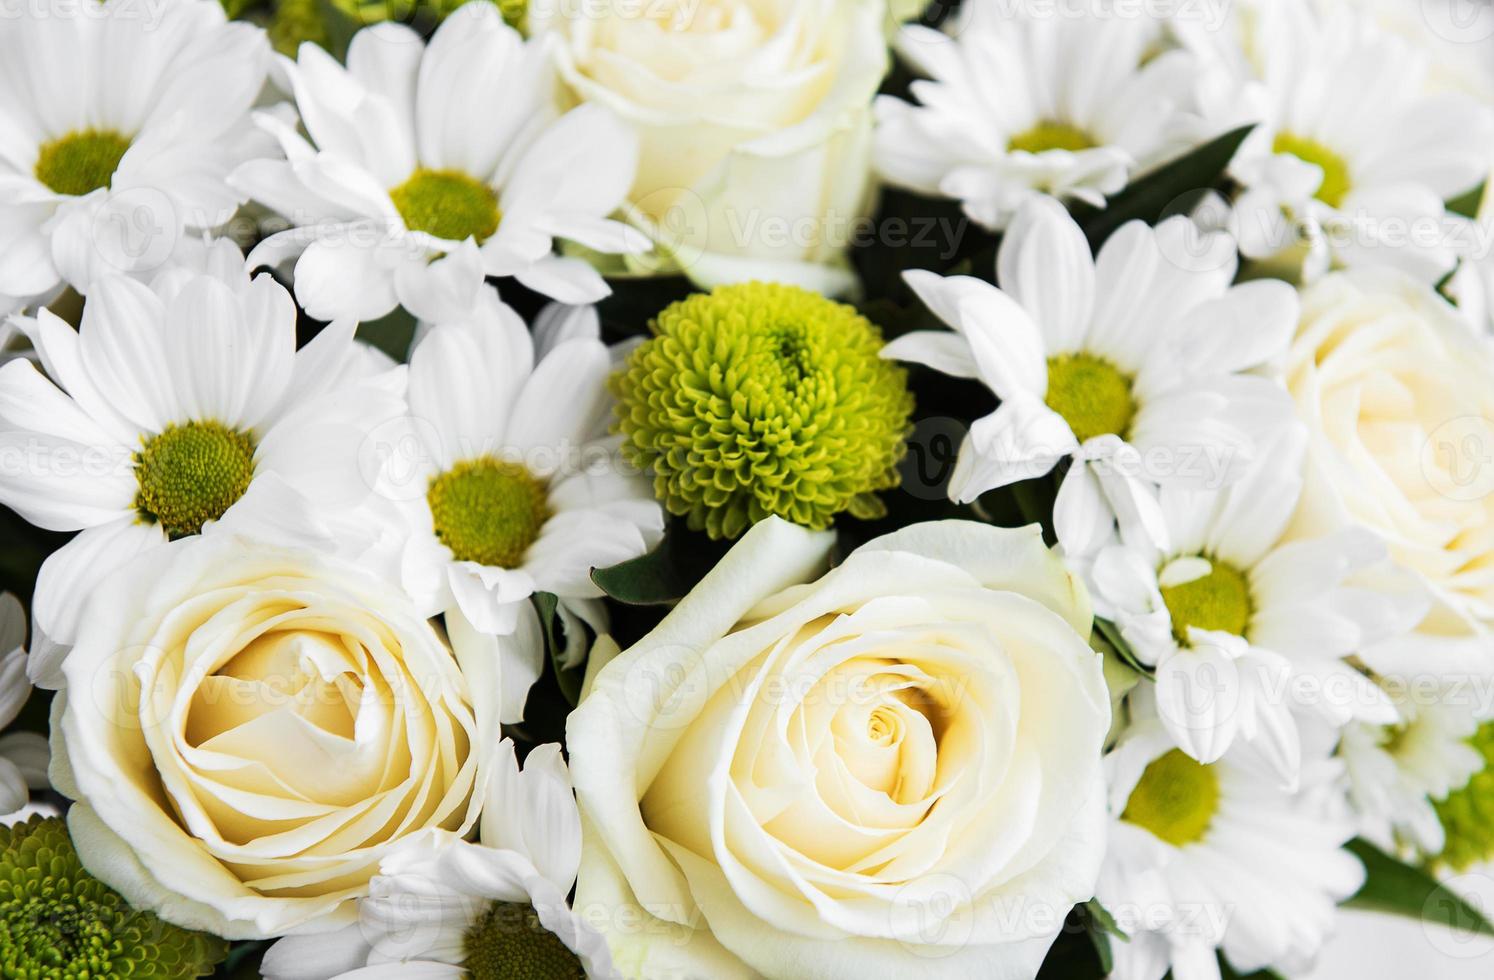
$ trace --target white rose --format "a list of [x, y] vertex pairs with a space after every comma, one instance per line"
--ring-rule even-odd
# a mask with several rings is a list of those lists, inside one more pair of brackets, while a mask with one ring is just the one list
[[458, 665], [440, 636], [399, 591], [350, 566], [225, 535], [186, 539], [148, 554], [106, 580], [88, 602], [77, 643], [62, 666], [65, 679], [53, 716], [54, 784], [74, 800], [68, 822], [84, 865], [138, 906], [154, 910], [171, 922], [233, 938], [263, 938], [288, 932], [330, 930], [356, 921], [355, 905], [391, 845], [430, 827], [465, 833], [475, 824], [481, 793], [476, 746], [499, 744], [495, 717], [472, 704], [468, 691], [497, 690], [488, 664]]
[[772, 518], [755, 526], [651, 634], [600, 670], [567, 727], [573, 777], [583, 814], [584, 844], [575, 910], [607, 935], [618, 968], [625, 976], [826, 978], [933, 977], [1031, 978], [1072, 906], [1091, 896], [1103, 850], [1104, 812], [1099, 757], [1111, 714], [1099, 656], [1086, 645], [1092, 616], [1086, 592], [1045, 546], [1036, 528], [1013, 530], [955, 521], [916, 525], [870, 542], [819, 579], [835, 539]]
[[662, 255], [702, 285], [756, 278], [788, 282], [825, 292], [846, 292], [855, 280], [841, 257], [870, 206], [870, 103], [888, 67], [884, 0], [533, 0], [528, 13], [532, 32], [557, 34], [560, 72], [570, 98], [609, 106], [638, 129], [642, 139], [641, 159], [630, 197], [634, 220], [658, 242]]
[[1310, 438], [1307, 480], [1292, 536], [1317, 535], [1358, 523], [1383, 537], [1398, 565], [1419, 577], [1434, 600], [1432, 612], [1412, 636], [1365, 651], [1371, 666], [1386, 671], [1484, 669], [1492, 659], [1488, 637], [1494, 634], [1494, 579], [1488, 572], [1494, 557], [1494, 358], [1474, 327], [1432, 289], [1392, 270], [1334, 273], [1303, 293], [1303, 318], [1289, 356], [1286, 379]]

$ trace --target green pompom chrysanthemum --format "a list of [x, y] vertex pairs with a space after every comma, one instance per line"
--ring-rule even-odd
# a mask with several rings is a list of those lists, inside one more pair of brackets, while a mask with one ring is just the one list
[[0, 976], [61, 980], [126, 977], [180, 980], [208, 975], [228, 952], [226, 941], [168, 924], [151, 913], [135, 910], [117, 893], [83, 869], [62, 819], [35, 817], [0, 831]]
[[723, 287], [673, 303], [650, 325], [654, 336], [633, 352], [615, 382], [624, 453], [631, 463], [654, 474], [656, 496], [694, 529], [705, 529], [712, 538], [737, 538], [748, 526], [773, 514], [813, 529], [825, 529], [841, 511], [866, 519], [886, 512], [874, 493], [896, 486], [913, 404], [903, 368], [878, 356], [883, 343], [880, 331], [851, 307], [788, 285], [751, 283]]
[[1482, 725], [1469, 741], [1485, 760], [1485, 765], [1464, 787], [1449, 794], [1445, 800], [1433, 803], [1446, 835], [1446, 845], [1435, 862], [1461, 872], [1474, 865], [1494, 858], [1494, 721]]

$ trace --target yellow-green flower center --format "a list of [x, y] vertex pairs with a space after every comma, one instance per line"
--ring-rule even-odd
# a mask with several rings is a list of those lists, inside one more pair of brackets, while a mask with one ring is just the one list
[[497, 196], [491, 187], [459, 171], [419, 168], [403, 183], [388, 193], [408, 229], [427, 233], [441, 239], [462, 241], [472, 236], [479, 244], [495, 232], [501, 219]]
[[1485, 765], [1465, 786], [1452, 792], [1443, 801], [1433, 801], [1437, 815], [1446, 833], [1446, 844], [1436, 863], [1460, 872], [1494, 858], [1494, 722], [1484, 722], [1469, 741], [1484, 759]]
[[469, 929], [464, 936], [465, 960], [462, 964], [471, 980], [510, 980], [517, 977], [526, 980], [579, 980], [585, 976], [580, 960], [556, 935], [544, 928], [532, 906], [518, 903], [494, 902]]
[[1135, 416], [1136, 406], [1129, 378], [1107, 360], [1085, 353], [1073, 353], [1050, 358], [1048, 362], [1048, 384], [1045, 403], [1068, 423], [1076, 438], [1082, 442], [1097, 436], [1111, 434], [1125, 437]]
[[1173, 749], [1149, 764], [1128, 800], [1121, 819], [1146, 829], [1161, 840], [1179, 847], [1198, 842], [1204, 838], [1218, 809], [1220, 792], [1217, 774], [1213, 767], [1198, 763], [1178, 749]]
[[42, 145], [35, 166], [35, 176], [47, 187], [60, 194], [80, 196], [110, 185], [111, 179], [131, 143], [130, 139], [111, 129], [87, 129], [73, 132]]
[[521, 464], [489, 457], [461, 462], [432, 481], [427, 494], [437, 537], [451, 550], [456, 559], [494, 567], [513, 568], [521, 565], [525, 552], [534, 543], [549, 515], [545, 484]]
[[1348, 166], [1344, 158], [1326, 146], [1314, 140], [1300, 137], [1284, 132], [1275, 137], [1273, 149], [1275, 153], [1292, 155], [1305, 162], [1319, 167], [1323, 173], [1322, 182], [1315, 196], [1324, 203], [1335, 208], [1340, 207], [1351, 188], [1351, 180]]
[[1248, 579], [1245, 574], [1227, 563], [1213, 561], [1209, 574], [1175, 585], [1163, 585], [1160, 590], [1165, 605], [1171, 615], [1174, 635], [1180, 643], [1187, 644], [1189, 627], [1222, 632], [1244, 637], [1252, 612], [1251, 592]]
[[1055, 121], [1041, 121], [1030, 129], [1015, 135], [1009, 140], [1008, 149], [1013, 152], [1024, 151], [1035, 155], [1052, 150], [1064, 150], [1073, 152], [1091, 148], [1097, 145], [1085, 131], [1068, 124]]
[[160, 524], [172, 538], [198, 533], [207, 521], [219, 519], [247, 490], [254, 472], [254, 444], [250, 436], [213, 421], [198, 421], [172, 426], [146, 441], [134, 459], [138, 486], [136, 508], [143, 518]]

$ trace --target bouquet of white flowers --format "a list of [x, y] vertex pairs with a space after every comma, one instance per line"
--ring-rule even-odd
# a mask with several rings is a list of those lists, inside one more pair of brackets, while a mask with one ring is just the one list
[[1494, 861], [1494, 191], [1494, 5], [1477, 0], [934, 0], [14, 0], [0, 29], [0, 815], [0, 975], [33, 978], [840, 978], [1289, 979], [1310, 970], [1347, 905], [1494, 937], [1459, 875]]

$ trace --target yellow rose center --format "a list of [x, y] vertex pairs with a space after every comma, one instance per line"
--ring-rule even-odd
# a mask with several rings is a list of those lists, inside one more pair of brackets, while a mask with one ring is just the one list
[[1220, 794], [1218, 777], [1213, 767], [1198, 763], [1176, 748], [1149, 764], [1128, 800], [1120, 819], [1144, 828], [1164, 841], [1180, 848], [1204, 839], [1218, 809]]

